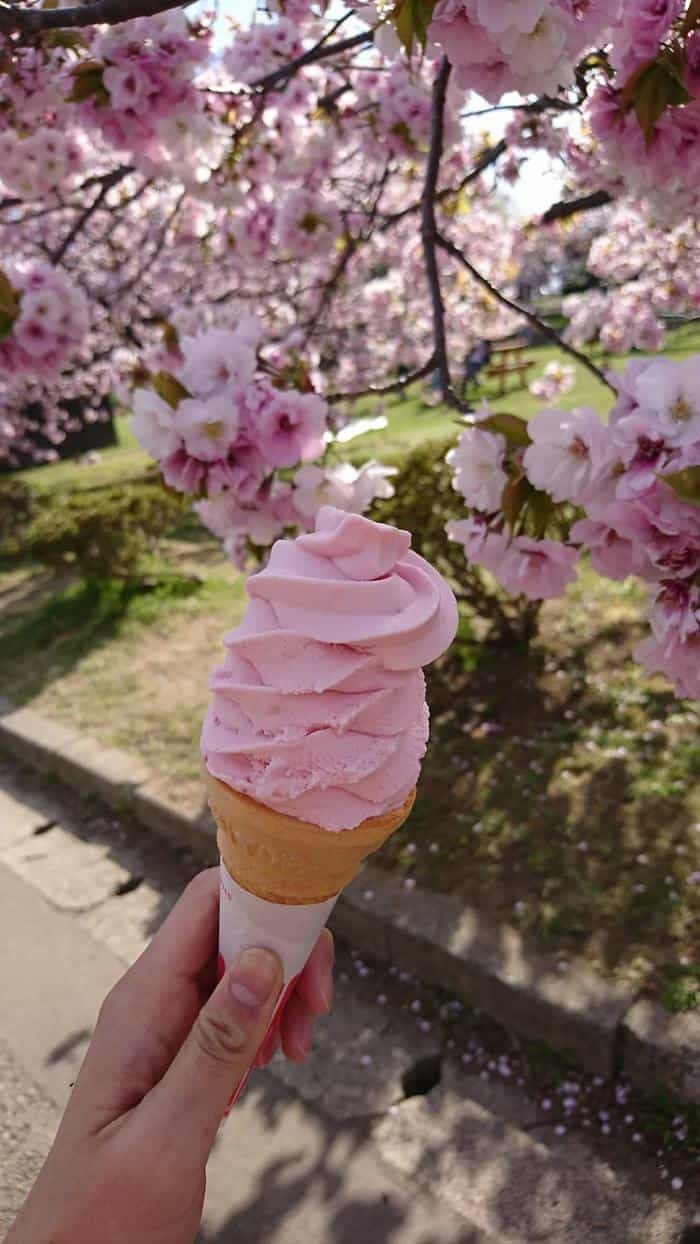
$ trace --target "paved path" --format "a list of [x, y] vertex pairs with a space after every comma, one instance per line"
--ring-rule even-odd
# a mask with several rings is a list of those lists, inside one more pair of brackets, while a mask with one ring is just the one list
[[[200, 1239], [207, 1244], [479, 1244], [593, 1244], [675, 1244], [694, 1215], [690, 1197], [664, 1197], [649, 1162], [596, 1155], [579, 1136], [556, 1142], [533, 1125], [535, 1105], [522, 1089], [487, 1084], [448, 1062], [441, 1083], [429, 1095], [403, 1100], [402, 1074], [418, 1060], [436, 1054], [435, 1027], [426, 1020], [420, 1029], [396, 979], [381, 978], [340, 951], [337, 1008], [319, 1032], [315, 1058], [303, 1069], [280, 1063], [271, 1072], [259, 1073], [223, 1131], [209, 1165], [207, 1206]], [[38, 1169], [86, 1047], [101, 998], [152, 933], [194, 869], [194, 864], [96, 807], [82, 808], [65, 792], [0, 762], [0, 1191], [0, 1230], [7, 1227]]]

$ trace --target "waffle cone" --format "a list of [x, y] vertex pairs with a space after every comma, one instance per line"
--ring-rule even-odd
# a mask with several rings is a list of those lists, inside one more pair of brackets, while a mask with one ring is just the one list
[[367, 819], [356, 828], [334, 833], [321, 827], [277, 812], [232, 789], [207, 773], [209, 805], [216, 822], [218, 847], [229, 874], [243, 888], [263, 899], [280, 904], [303, 905], [323, 902], [339, 893], [356, 875], [363, 861], [381, 845], [409, 816], [415, 797], [415, 789], [400, 807], [385, 814]]

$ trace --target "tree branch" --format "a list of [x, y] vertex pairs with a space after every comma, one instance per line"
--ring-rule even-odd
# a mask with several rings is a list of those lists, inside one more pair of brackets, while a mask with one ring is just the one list
[[[331, 44], [321, 41], [301, 54], [293, 60], [250, 84], [257, 91], [266, 92], [285, 82], [300, 69], [317, 62], [373, 42], [373, 31], [367, 30]], [[118, 0], [119, 4], [124, 0]]]
[[534, 101], [509, 104], [498, 104], [460, 113], [460, 119], [466, 119], [477, 118], [494, 112], [507, 111], [538, 114], [549, 109], [560, 112], [576, 110], [580, 107], [580, 103], [548, 96], [544, 96]]
[[451, 67], [447, 58], [443, 57], [432, 89], [431, 129], [430, 146], [421, 201], [421, 232], [427, 281], [431, 300], [436, 364], [442, 390], [446, 401], [454, 400], [451, 389], [451, 381], [446, 340], [444, 303], [441, 289], [436, 246], [438, 234], [435, 213], [435, 198], [443, 149], [444, 113], [446, 94]]
[[458, 247], [443, 235], [438, 233], [436, 237], [436, 245], [459, 262], [481, 286], [487, 290], [496, 300], [521, 316], [540, 332], [556, 344], [566, 353], [573, 357], [613, 393], [617, 392], [614, 386], [600, 369], [583, 353], [565, 341], [557, 331], [533, 313], [505, 295], [477, 270]]
[[119, 0], [97, 0], [81, 5], [62, 8], [27, 8], [0, 0], [0, 33], [37, 33], [45, 30], [84, 27], [99, 24], [113, 25], [142, 16], [150, 16], [179, 7], [186, 7], [187, 0]]
[[76, 220], [63, 241], [50, 255], [50, 262], [56, 265], [60, 263], [68, 250], [93, 214], [99, 209], [110, 189], [126, 177], [130, 169], [123, 167], [100, 179], [101, 183], [97, 194], [93, 200], [82, 212]]
[[352, 402], [367, 396], [381, 397], [401, 390], [413, 383], [424, 378], [434, 370], [436, 361], [433, 353], [426, 363], [416, 370], [403, 376], [395, 381], [383, 386], [370, 386], [365, 389], [349, 393], [333, 393], [329, 395], [324, 395], [327, 404], [336, 404], [342, 401]]
[[539, 219], [539, 224], [548, 224], [559, 220], [566, 219], [579, 212], [601, 207], [613, 203], [613, 197], [608, 191], [601, 189], [571, 200], [563, 200], [550, 206]]
[[[435, 193], [435, 202], [441, 202], [457, 194], [470, 183], [475, 180], [490, 166], [496, 162], [507, 149], [507, 143], [502, 139], [494, 146], [487, 149], [474, 165], [455, 186], [445, 187]], [[385, 217], [379, 228], [382, 232], [392, 227], [407, 216], [420, 211], [422, 206], [422, 199], [418, 199], [399, 211]]]

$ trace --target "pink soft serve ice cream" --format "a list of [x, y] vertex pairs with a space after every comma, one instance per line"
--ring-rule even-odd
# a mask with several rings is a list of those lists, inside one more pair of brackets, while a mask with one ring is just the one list
[[202, 730], [202, 753], [209, 772], [230, 787], [275, 810], [333, 831], [352, 829], [367, 819], [400, 807], [415, 787], [428, 736], [428, 713], [422, 667], [444, 653], [457, 628], [457, 607], [451, 588], [429, 564], [410, 549], [410, 533], [327, 507], [318, 512], [315, 532], [274, 544], [266, 569], [248, 579], [249, 604], [242, 624], [226, 637], [227, 657], [210, 682], [213, 698]]

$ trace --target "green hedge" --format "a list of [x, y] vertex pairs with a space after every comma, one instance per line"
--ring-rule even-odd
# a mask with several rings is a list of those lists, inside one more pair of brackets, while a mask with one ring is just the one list
[[45, 495], [30, 493], [29, 512], [23, 524], [11, 523], [0, 527], [0, 554], [29, 556], [55, 569], [74, 568], [83, 580], [133, 579], [143, 573], [147, 556], [153, 549], [155, 541], [173, 527], [190, 503], [183, 496], [165, 488], [157, 477], [147, 477], [142, 480], [123, 484], [119, 483]]
[[32, 491], [22, 479], [11, 478], [0, 483], [0, 555], [12, 556], [20, 552], [28, 528], [35, 510], [35, 503]]

